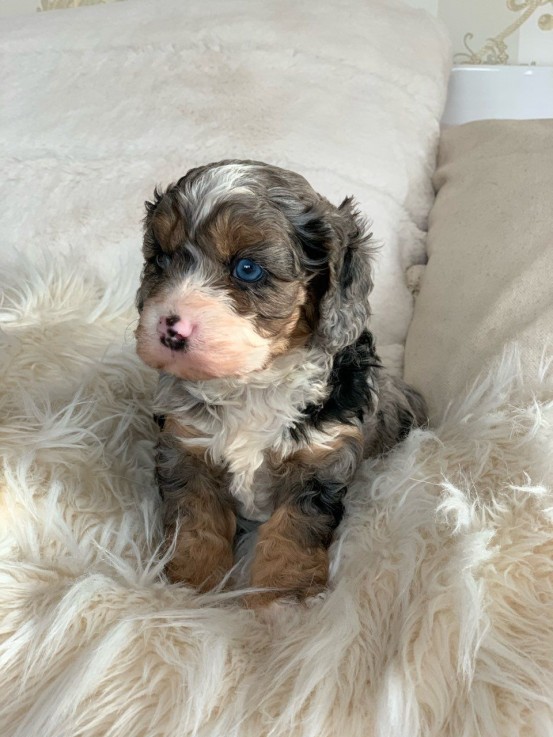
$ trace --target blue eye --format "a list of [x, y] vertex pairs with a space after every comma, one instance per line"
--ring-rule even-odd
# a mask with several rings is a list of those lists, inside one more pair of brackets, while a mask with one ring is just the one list
[[170, 265], [172, 260], [170, 255], [165, 253], [159, 253], [156, 258], [156, 264], [161, 270], [165, 270]]
[[265, 275], [265, 270], [258, 264], [252, 260], [247, 258], [241, 258], [234, 264], [232, 275], [242, 281], [251, 283], [259, 281]]

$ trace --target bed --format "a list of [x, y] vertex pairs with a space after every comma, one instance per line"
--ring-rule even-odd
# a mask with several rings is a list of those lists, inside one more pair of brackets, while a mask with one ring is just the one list
[[[0, 33], [6, 80], [2, 109], [3, 215], [0, 387], [0, 732], [3, 737], [315, 737], [356, 736], [509, 737], [553, 733], [552, 533], [553, 384], [548, 346], [553, 319], [551, 289], [552, 70], [450, 70], [450, 46], [441, 24], [395, 0], [247, 4], [246, 0], [196, 2], [129, 0], [120, 3], [7, 21]], [[331, 199], [355, 192], [382, 243], [371, 323], [387, 364], [423, 390], [430, 400], [431, 425], [410, 435], [392, 454], [365, 463], [348, 495], [347, 513], [333, 548], [329, 593], [303, 607], [282, 603], [260, 613], [244, 610], [233, 591], [205, 594], [167, 584], [159, 563], [160, 520], [152, 461], [156, 430], [149, 411], [155, 376], [137, 361], [133, 341], [142, 203], [157, 182], [166, 183], [197, 161], [246, 152], [304, 172]], [[504, 107], [505, 98], [474, 108], [475, 88], [497, 89], [496, 74], [525, 89], [542, 107]], [[490, 116], [516, 118], [531, 110], [534, 121], [478, 120]]]

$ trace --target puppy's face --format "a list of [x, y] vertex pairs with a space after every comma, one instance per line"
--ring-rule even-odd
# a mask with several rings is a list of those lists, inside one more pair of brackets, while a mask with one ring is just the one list
[[303, 178], [290, 172], [256, 162], [225, 162], [193, 170], [147, 206], [144, 243], [145, 266], [137, 300], [140, 318], [136, 333], [138, 354], [149, 365], [184, 379], [195, 380], [243, 376], [269, 366], [276, 356], [312, 341], [321, 320], [321, 301], [333, 286], [332, 254], [348, 236], [335, 232], [345, 214], [353, 218], [348, 204], [343, 214], [315, 193]]

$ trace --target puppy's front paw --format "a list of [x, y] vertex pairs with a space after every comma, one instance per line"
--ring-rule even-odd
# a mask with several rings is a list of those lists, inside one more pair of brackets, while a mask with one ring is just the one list
[[226, 538], [220, 537], [211, 533], [197, 534], [192, 537], [187, 536], [186, 531], [180, 531], [174, 555], [166, 566], [166, 575], [172, 583], [186, 583], [201, 592], [206, 592], [216, 587], [223, 579], [233, 565], [233, 553], [232, 546]]
[[260, 609], [265, 608], [276, 602], [283, 605], [304, 604], [308, 607], [311, 607], [323, 598], [326, 591], [326, 584], [312, 585], [304, 589], [298, 589], [294, 590], [286, 589], [262, 591], [245, 595], [243, 598], [244, 605], [249, 609]]
[[302, 602], [325, 591], [328, 577], [328, 552], [323, 547], [302, 549], [293, 541], [282, 538], [267, 536], [258, 542], [252, 567], [251, 586], [266, 590], [250, 594], [244, 597], [244, 603], [250, 608], [257, 608], [266, 606], [278, 599], [284, 598]]

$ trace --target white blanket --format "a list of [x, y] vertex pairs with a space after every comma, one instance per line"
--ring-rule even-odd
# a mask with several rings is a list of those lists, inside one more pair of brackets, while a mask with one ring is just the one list
[[193, 166], [225, 158], [256, 158], [299, 171], [336, 204], [353, 193], [374, 225], [375, 238], [382, 244], [373, 299], [373, 325], [381, 351], [399, 367], [412, 304], [403, 276], [405, 266], [423, 259], [426, 219], [433, 197], [430, 183], [449, 68], [449, 44], [437, 21], [394, 0], [266, 0], [259, 2], [244, 0], [130, 0], [120, 3], [6, 19], [0, 32], [3, 83], [0, 132], [3, 262], [12, 261], [17, 249], [33, 255], [45, 249], [73, 254], [71, 260], [93, 262], [109, 277], [121, 269], [139, 276], [142, 206], [157, 183], [169, 184]]
[[551, 622], [553, 471], [553, 379], [551, 370], [523, 377], [513, 356], [475, 388], [434, 431], [417, 431], [388, 457], [366, 465], [347, 497], [347, 513], [332, 551], [331, 589], [310, 607], [276, 606], [263, 616], [244, 609], [228, 595], [199, 597], [192, 590], [164, 583], [154, 554], [161, 535], [152, 465], [155, 426], [149, 413], [154, 374], [139, 363], [132, 348], [132, 284], [106, 286], [63, 264], [58, 270], [43, 268], [0, 275], [6, 297], [0, 315], [0, 509], [0, 736], [5, 737], [472, 737], [540, 737], [553, 734], [553, 629]]

